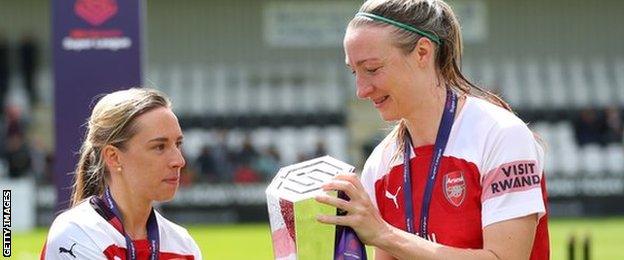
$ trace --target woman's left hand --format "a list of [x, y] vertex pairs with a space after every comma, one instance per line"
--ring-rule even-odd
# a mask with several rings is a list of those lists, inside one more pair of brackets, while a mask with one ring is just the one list
[[316, 197], [317, 201], [346, 211], [346, 215], [342, 216], [328, 215], [321, 215], [317, 216], [317, 220], [322, 223], [345, 226], [349, 226], [355, 230], [359, 237], [365, 244], [372, 245], [376, 245], [382, 234], [387, 234], [389, 227], [389, 223], [385, 222], [372, 202], [361, 183], [359, 179], [355, 174], [350, 173], [337, 175], [332, 182], [323, 185], [324, 191], [335, 190], [339, 190], [345, 192], [350, 199], [349, 201], [327, 195], [320, 195]]

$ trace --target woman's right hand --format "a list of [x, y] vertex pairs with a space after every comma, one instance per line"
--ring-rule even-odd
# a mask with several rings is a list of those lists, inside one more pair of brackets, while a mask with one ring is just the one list
[[328, 215], [321, 215], [317, 216], [317, 220], [322, 223], [337, 225], [348, 226], [354, 229], [364, 244], [377, 246], [381, 241], [384, 234], [388, 234], [391, 228], [389, 224], [385, 222], [367, 194], [358, 177], [353, 173], [337, 175], [334, 180], [324, 185], [323, 188], [325, 191], [334, 190], [343, 191], [350, 199], [348, 201], [340, 198], [327, 195], [322, 195], [315, 197], [318, 202], [346, 211], [346, 214], [342, 216]]

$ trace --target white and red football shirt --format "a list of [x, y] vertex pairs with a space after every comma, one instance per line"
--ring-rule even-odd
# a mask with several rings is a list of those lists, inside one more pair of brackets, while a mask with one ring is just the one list
[[[462, 109], [456, 117], [436, 177], [430, 204], [428, 231], [430, 239], [438, 243], [459, 248], [483, 248], [483, 228], [494, 223], [537, 213], [539, 218], [531, 259], [549, 259], [549, 248], [546, 207], [547, 197], [543, 173], [544, 151], [524, 122], [509, 111], [476, 97], [468, 97]], [[387, 138], [374, 149], [363, 169], [361, 180], [367, 192], [385, 220], [397, 228], [406, 230], [404, 203], [403, 164], [402, 154], [392, 161], [398, 147], [395, 139]], [[410, 159], [411, 170], [414, 229], [418, 231], [422, 200], [433, 152], [433, 145], [412, 148]]]
[[[117, 223], [107, 220], [104, 214], [98, 213], [92, 204], [90, 198], [58, 216], [50, 227], [46, 243], [41, 254], [41, 259], [103, 259], [126, 260], [126, 240], [120, 231]], [[167, 220], [157, 212], [155, 212], [159, 230], [160, 243], [159, 247], [159, 259], [202, 259], [201, 253], [197, 245], [186, 229]], [[137, 259], [148, 259], [151, 253], [148, 240], [133, 240], [137, 253]]]

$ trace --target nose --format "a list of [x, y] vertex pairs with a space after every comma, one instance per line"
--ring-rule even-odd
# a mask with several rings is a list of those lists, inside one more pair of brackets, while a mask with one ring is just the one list
[[356, 89], [356, 96], [361, 99], [364, 99], [368, 97], [373, 92], [374, 88], [372, 85], [361, 77], [356, 75], [356, 81], [355, 79]]
[[170, 167], [179, 169], [185, 166], [186, 162], [183, 156], [182, 150], [180, 149], [174, 149], [175, 152], [174, 153], [172, 158], [170, 162]]

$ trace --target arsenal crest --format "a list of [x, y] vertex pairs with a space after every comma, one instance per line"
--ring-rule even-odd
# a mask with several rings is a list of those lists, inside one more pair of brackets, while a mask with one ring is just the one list
[[115, 0], [77, 0], [74, 7], [74, 10], [77, 15], [86, 21], [93, 26], [98, 26], [105, 22], [116, 14], [118, 10], [117, 4]]
[[459, 207], [463, 202], [465, 198], [466, 194], [466, 184], [464, 176], [462, 171], [454, 171], [444, 175], [443, 182], [444, 193], [447, 200], [454, 206]]

